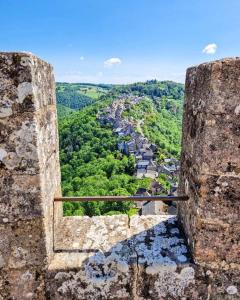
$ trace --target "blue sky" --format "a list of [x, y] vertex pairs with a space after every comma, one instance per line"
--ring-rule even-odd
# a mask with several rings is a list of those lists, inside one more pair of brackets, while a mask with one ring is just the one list
[[0, 51], [30, 51], [54, 65], [56, 81], [84, 82], [125, 83], [156, 78], [160, 80], [172, 80], [183, 82], [186, 68], [199, 63], [224, 57], [240, 55], [240, 0], [169, 0], [47, 0], [36, 1], [30, 0], [1, 0], [0, 5]]

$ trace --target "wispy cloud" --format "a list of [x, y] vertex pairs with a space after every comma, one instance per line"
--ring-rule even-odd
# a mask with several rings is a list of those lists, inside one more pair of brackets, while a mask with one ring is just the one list
[[81, 56], [80, 59], [82, 61], [86, 58], [83, 56]]
[[120, 65], [122, 62], [120, 58], [114, 57], [116, 58], [110, 58], [105, 61], [104, 62], [104, 66], [110, 68], [117, 65]]
[[203, 53], [210, 54], [215, 54], [215, 53], [217, 49], [217, 45], [214, 43], [210, 44], [209, 44], [206, 46], [205, 47], [202, 51]]

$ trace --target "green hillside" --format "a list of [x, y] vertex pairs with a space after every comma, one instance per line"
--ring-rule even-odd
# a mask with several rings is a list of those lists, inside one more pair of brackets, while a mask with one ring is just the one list
[[[100, 108], [108, 105], [109, 101], [105, 100], [100, 106], [96, 104], [81, 110], [64, 119], [60, 119], [59, 123], [60, 141], [60, 153], [62, 177], [62, 185], [63, 195], [67, 196], [122, 195], [131, 195], [135, 193], [139, 186], [149, 187], [149, 179], [143, 181], [138, 179], [133, 178], [134, 159], [119, 152], [116, 148], [118, 141], [110, 126], [103, 126], [96, 120], [96, 114]], [[116, 212], [131, 213], [132, 202], [86, 202], [84, 203], [64, 203], [65, 215], [92, 215], [111, 214], [112, 211]]]
[[139, 104], [134, 105], [131, 109], [127, 109], [123, 114], [127, 117], [131, 117], [136, 121], [140, 120], [145, 123], [139, 127], [140, 129], [149, 140], [157, 145], [161, 154], [170, 155], [178, 158], [180, 154], [181, 125], [182, 111], [182, 100], [169, 99], [165, 96], [157, 100], [149, 97], [145, 97]]
[[145, 97], [143, 101], [125, 112], [125, 116], [130, 116], [137, 120], [143, 120], [144, 124], [141, 129], [147, 138], [158, 146], [160, 153], [173, 156], [179, 158], [180, 152], [181, 126], [183, 109], [184, 85], [170, 81], [165, 81], [161, 82], [154, 80], [126, 85], [118, 85], [113, 88], [113, 93], [120, 95], [125, 95], [132, 93], [136, 95]]
[[65, 117], [70, 114], [74, 112], [74, 110], [68, 107], [61, 104], [57, 104], [57, 110], [58, 118], [62, 118]]
[[164, 97], [171, 98], [177, 100], [182, 100], [184, 95], [184, 85], [182, 84], [170, 81], [165, 81], [149, 80], [151, 81], [141, 82], [125, 85], [117, 85], [112, 88], [115, 92], [123, 94], [134, 93], [138, 95], [156, 97]]
[[68, 83], [57, 83], [56, 85], [56, 89], [57, 103], [72, 109], [77, 110], [92, 104], [97, 101], [98, 101], [101, 96], [105, 95], [109, 88], [108, 86], [100, 85], [83, 84], [73, 83], [74, 84]]
[[[167, 157], [179, 157], [180, 149], [181, 123], [184, 85], [171, 82], [162, 82], [151, 81], [144, 83], [107, 87], [92, 86], [85, 92], [87, 85], [79, 84], [57, 84], [57, 103], [64, 103], [70, 108], [74, 107], [80, 109], [79, 111], [67, 110], [65, 111], [61, 104], [59, 116], [60, 152], [63, 196], [120, 195], [134, 195], [139, 187], [149, 188], [151, 182], [150, 178], [138, 179], [134, 176], [135, 158], [120, 152], [117, 148], [117, 144], [121, 140], [113, 131], [112, 124], [99, 122], [98, 115], [110, 106], [112, 102], [124, 98], [127, 107], [123, 113], [123, 117], [131, 118], [137, 124], [137, 130], [141, 131], [145, 137], [158, 146], [157, 159], [160, 161]], [[131, 214], [135, 211], [131, 202], [107, 202], [88, 202], [84, 203], [64, 203], [64, 210], [66, 215], [94, 215], [124, 213]], [[132, 94], [144, 97], [138, 104], [128, 107], [128, 99]], [[169, 187], [168, 178], [162, 173], [158, 179], [165, 189], [166, 194]]]

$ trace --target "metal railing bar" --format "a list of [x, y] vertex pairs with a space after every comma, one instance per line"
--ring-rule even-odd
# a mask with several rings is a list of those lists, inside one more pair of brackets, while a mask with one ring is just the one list
[[110, 201], [114, 202], [121, 201], [188, 201], [189, 199], [190, 198], [186, 195], [176, 196], [160, 196], [157, 195], [153, 196], [93, 196], [73, 197], [58, 197], [54, 198], [54, 202], [77, 202], [96, 201]]

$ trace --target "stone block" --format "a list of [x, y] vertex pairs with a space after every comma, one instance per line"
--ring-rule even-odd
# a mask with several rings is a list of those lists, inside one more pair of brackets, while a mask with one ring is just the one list
[[19, 270], [13, 269], [8, 270], [7, 275], [5, 281], [5, 295], [8, 294], [8, 298], [4, 299], [25, 300], [30, 300], [35, 299], [44, 300], [46, 299], [45, 294], [45, 287], [44, 276], [40, 268], [24, 268]]
[[200, 186], [198, 190], [198, 214], [201, 218], [212, 219], [217, 219], [227, 223], [231, 224], [235, 223], [239, 221], [240, 209], [240, 176], [202, 176], [198, 181]]
[[82, 217], [63, 217], [55, 230], [55, 250], [61, 251], [62, 250], [66, 251], [71, 250], [79, 251], [84, 253], [100, 251], [108, 251], [118, 242], [124, 241], [128, 238], [130, 233], [128, 224], [129, 220], [127, 215], [122, 215], [117, 218], [118, 222], [116, 222], [116, 216], [95, 216], [90, 218], [86, 216]]
[[240, 175], [240, 118], [237, 114], [229, 115], [225, 114], [219, 115], [212, 115], [196, 114], [194, 121], [190, 119], [188, 112], [186, 112], [186, 118], [183, 129], [183, 148], [182, 163], [186, 168], [192, 169], [201, 174], [227, 174]]
[[1, 201], [0, 204], [0, 223], [11, 222], [38, 217], [43, 215], [41, 204], [40, 183], [40, 175], [28, 175], [24, 174], [20, 175], [15, 175], [10, 171], [0, 170], [0, 187], [1, 185], [0, 196]]
[[240, 170], [240, 117], [240, 94], [239, 90], [240, 82], [240, 58], [227, 59], [210, 63], [204, 64], [188, 69], [187, 73], [184, 110], [183, 127], [183, 161], [186, 160], [189, 168], [195, 168], [199, 173], [206, 174], [217, 174], [228, 173], [239, 174]]
[[45, 106], [56, 104], [54, 85], [54, 80], [51, 66], [30, 53], [0, 53], [0, 78], [1, 82], [0, 87], [0, 118], [14, 117], [20, 113], [28, 111], [30, 112], [37, 111]]
[[219, 114], [229, 114], [238, 113], [240, 97], [239, 89], [240, 79], [240, 60], [239, 56], [234, 58], [229, 58], [202, 64], [192, 67], [187, 70], [185, 88], [185, 95], [186, 99], [185, 104], [185, 114], [190, 111], [192, 112], [191, 117], [201, 112], [205, 114], [210, 114], [214, 115]]
[[[72, 246], [72, 241], [81, 241], [79, 249], [74, 248], [67, 250], [62, 248], [62, 252], [56, 254], [49, 268], [47, 284], [47, 293], [51, 299], [95, 299], [173, 299], [185, 295], [186, 290], [194, 283], [195, 271], [190, 262], [191, 258], [182, 235], [178, 227], [177, 217], [173, 216], [137, 216], [131, 217], [116, 215], [118, 216], [105, 216], [89, 218], [82, 217], [82, 226], [79, 226], [81, 218], [77, 217], [69, 218], [63, 218], [63, 227], [59, 230], [62, 234], [61, 239], [67, 233], [67, 240], [61, 241]], [[93, 234], [98, 232], [98, 240], [94, 239]], [[86, 245], [91, 245], [87, 247], [93, 252], [87, 252]], [[71, 229], [78, 230], [77, 235]]]
[[10, 170], [16, 173], [34, 174], [39, 173], [39, 159], [37, 149], [37, 135], [36, 124], [32, 116], [26, 113], [24, 119], [19, 116], [15, 118], [11, 118], [7, 120], [0, 120], [0, 132], [1, 136], [0, 149], [0, 169]]
[[196, 233], [194, 237], [194, 250], [193, 254], [195, 258], [195, 262], [205, 265], [224, 269], [224, 268], [228, 269], [231, 268], [231, 264], [238, 264], [240, 268], [240, 254], [239, 237], [240, 223], [232, 223], [234, 224], [225, 223], [217, 219], [202, 219], [196, 216]]
[[220, 267], [222, 262], [227, 261], [230, 263], [230, 256], [233, 262], [239, 263], [238, 257], [240, 257], [239, 236], [240, 225], [239, 218], [239, 198], [240, 200], [239, 190], [240, 178], [236, 176], [202, 176], [196, 177], [191, 176], [181, 178], [187, 182], [187, 188], [180, 187], [181, 193], [187, 193], [190, 198], [189, 202], [179, 204], [179, 212], [182, 223], [194, 256], [196, 261], [215, 261]]
[[0, 187], [0, 267], [4, 276], [0, 288], [0, 295], [5, 299], [45, 299], [45, 291], [43, 283], [46, 267], [53, 254], [53, 200], [55, 195], [61, 196], [60, 181], [60, 172], [58, 152], [58, 140], [56, 110], [55, 85], [51, 66], [30, 53], [0, 53]]
[[239, 264], [239, 239], [238, 235], [239, 229], [240, 169], [240, 58], [233, 58], [207, 63], [188, 69], [186, 81], [186, 91], [184, 109], [181, 167], [179, 193], [188, 195], [190, 199], [187, 203], [179, 203], [179, 216], [192, 251], [194, 261], [200, 264], [224, 270], [225, 266], [230, 269], [232, 264]]
[[12, 223], [7, 223], [3, 225], [0, 225], [1, 238], [0, 243], [0, 251], [2, 263], [2, 268], [18, 269], [23, 268], [29, 266], [40, 266], [44, 268], [46, 264], [46, 259], [47, 255], [45, 246], [46, 240], [45, 236], [41, 230], [44, 221], [40, 218], [36, 218], [31, 220], [25, 221], [20, 221]]

